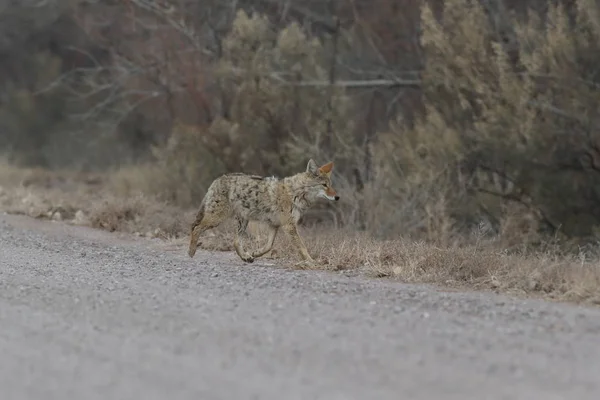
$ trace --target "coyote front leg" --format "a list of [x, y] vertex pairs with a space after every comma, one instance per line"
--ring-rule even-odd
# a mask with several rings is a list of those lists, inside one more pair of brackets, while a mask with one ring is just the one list
[[257, 258], [262, 256], [267, 253], [272, 249], [278, 230], [278, 227], [269, 226], [269, 229], [267, 243], [261, 248], [253, 252], [252, 255], [253, 258]]
[[247, 228], [248, 220], [244, 219], [237, 219], [237, 230], [236, 235], [234, 241], [234, 247], [238, 255], [244, 262], [251, 263], [255, 260], [253, 257], [245, 251], [240, 242], [240, 239], [244, 239], [248, 238]]
[[289, 223], [284, 226], [284, 230], [289, 236], [293, 243], [300, 253], [304, 261], [313, 263], [314, 261], [308, 252], [306, 247], [302, 239], [299, 235], [297, 231], [297, 227], [295, 223]]

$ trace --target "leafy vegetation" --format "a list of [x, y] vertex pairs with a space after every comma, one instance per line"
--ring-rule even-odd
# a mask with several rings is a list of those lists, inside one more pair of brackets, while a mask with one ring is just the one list
[[0, 29], [1, 72], [0, 145], [12, 165], [106, 173], [111, 194], [123, 197], [150, 196], [171, 207], [196, 208], [210, 181], [223, 172], [236, 171], [268, 175], [287, 175], [302, 169], [309, 156], [321, 161], [334, 160], [336, 167], [334, 179], [343, 199], [339, 207], [325, 208], [307, 217], [306, 224], [332, 225], [370, 238], [419, 241], [448, 249], [467, 249], [486, 241], [495, 250], [528, 257], [551, 250], [596, 257], [600, 220], [600, 166], [599, 107], [600, 7], [593, 0], [547, 1], [404, 0], [308, 1], [249, 0], [241, 1], [186, 1], [118, 0], [98, 2], [66, 1], [45, 4], [46, 12], [34, 11], [25, 3], [0, 10], [0, 21], [13, 30]]

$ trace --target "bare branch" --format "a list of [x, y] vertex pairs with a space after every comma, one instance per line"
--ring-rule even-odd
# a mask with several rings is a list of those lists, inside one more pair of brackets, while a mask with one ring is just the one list
[[[335, 32], [336, 28], [336, 22], [332, 19], [320, 14], [316, 13], [305, 7], [300, 6], [290, 1], [285, 5], [285, 14], [295, 14], [310, 21], [314, 24], [326, 30], [330, 33]], [[253, 2], [256, 2], [271, 6], [281, 6], [282, 2], [281, 0], [253, 0]]]
[[[176, 30], [189, 40], [189, 42], [193, 45], [195, 49], [208, 56], [214, 56], [214, 53], [200, 44], [201, 42], [193, 28], [186, 24], [182, 16], [177, 14], [179, 14], [174, 5], [165, 2], [164, 4], [159, 4], [159, 2], [147, 0], [128, 0], [130, 1], [139, 7], [156, 15], [163, 19]], [[179, 16], [179, 19], [174, 19]]]
[[524, 206], [534, 213], [534, 214], [554, 232], [557, 232], [559, 228], [559, 225], [552, 222], [550, 218], [538, 207], [534, 205], [530, 198], [526, 194], [521, 194], [521, 196], [514, 194], [508, 194], [500, 193], [482, 188], [476, 188], [479, 192], [487, 194], [509, 201], [515, 202], [520, 204]]
[[[374, 80], [340, 80], [333, 83], [333, 86], [347, 88], [360, 88], [383, 87], [391, 88], [398, 87], [421, 87], [421, 80], [380, 79], [376, 79]], [[282, 84], [289, 86], [308, 87], [327, 87], [332, 84], [328, 81], [299, 81], [295, 82], [291, 81], [282, 82]]]

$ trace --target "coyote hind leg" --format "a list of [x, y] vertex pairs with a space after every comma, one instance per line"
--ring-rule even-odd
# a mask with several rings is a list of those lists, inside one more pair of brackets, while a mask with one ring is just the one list
[[247, 232], [248, 219], [237, 218], [237, 230], [236, 235], [234, 241], [234, 247], [238, 255], [244, 262], [251, 263], [254, 261], [254, 257], [246, 252], [241, 243], [239, 239], [247, 239], [249, 236]]
[[205, 206], [203, 202], [201, 205], [194, 222], [191, 226], [189, 249], [188, 250], [188, 255], [193, 258], [199, 245], [198, 241], [202, 233], [219, 225], [227, 218], [228, 214], [226, 209], [211, 210], [211, 212], [205, 212]]
[[253, 252], [252, 255], [253, 258], [257, 258], [262, 256], [267, 253], [272, 249], [278, 230], [278, 227], [269, 226], [269, 229], [267, 243], [261, 248]]

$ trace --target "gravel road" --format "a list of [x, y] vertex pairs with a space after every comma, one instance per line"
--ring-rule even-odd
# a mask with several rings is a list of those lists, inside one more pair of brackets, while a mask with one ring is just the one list
[[276, 399], [480, 399], [600, 399], [600, 310], [532, 300], [524, 301], [486, 293], [444, 292], [434, 288], [313, 271], [291, 271], [268, 265], [265, 259], [245, 265], [231, 253], [199, 252], [190, 260], [184, 247], [171, 247], [163, 242], [2, 214], [0, 218], [0, 390], [2, 399], [172, 399]]

